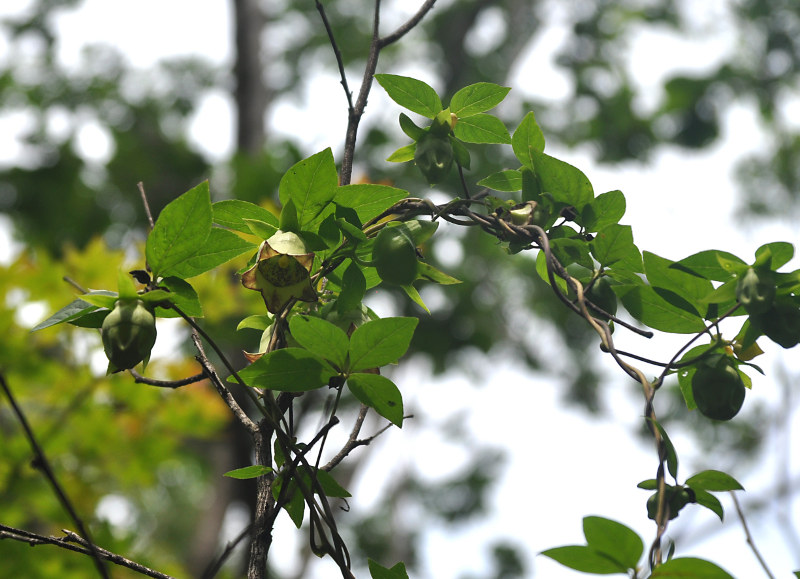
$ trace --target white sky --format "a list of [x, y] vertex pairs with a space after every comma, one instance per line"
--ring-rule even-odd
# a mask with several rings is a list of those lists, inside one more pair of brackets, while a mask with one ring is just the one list
[[[439, 421], [463, 409], [469, 411], [468, 423], [480, 440], [500, 445], [515, 441], [488, 517], [452, 533], [449, 529], [432, 529], [424, 549], [425, 578], [447, 579], [472, 570], [486, 569], [487, 543], [496, 538], [510, 539], [531, 554], [550, 547], [582, 543], [581, 518], [591, 513], [616, 519], [638, 531], [648, 545], [655, 529], [644, 513], [645, 492], [634, 489], [636, 482], [653, 476], [655, 461], [649, 447], [643, 448], [632, 434], [642, 410], [637, 399], [619, 392], [631, 388], [607, 360], [611, 397], [630, 412], [596, 419], [564, 409], [552, 383], [525, 376], [511, 363], [499, 364], [491, 383], [475, 389], [461, 376], [432, 381], [421, 368], [401, 368], [397, 376], [408, 407], [424, 408]], [[709, 248], [724, 248], [749, 261], [758, 245], [773, 240], [797, 241], [800, 224], [780, 223], [757, 229], [735, 224], [731, 218], [737, 201], [731, 179], [731, 162], [759, 146], [758, 122], [752, 111], [737, 106], [725, 122], [725, 140], [710, 151], [697, 154], [675, 149], [663, 149], [648, 167], [630, 164], [612, 168], [596, 167], [587, 151], [548, 151], [583, 169], [599, 192], [620, 188], [626, 195], [629, 209], [623, 222], [632, 223], [638, 247], [675, 259]], [[67, 64], [77, 65], [81, 45], [103, 41], [121, 48], [134, 66], [145, 68], [162, 58], [175, 55], [203, 55], [219, 63], [231, 63], [231, 19], [226, 1], [199, 3], [187, 0], [86, 1], [79, 11], [62, 16], [58, 21], [61, 56]], [[689, 4], [708, 8], [701, 16], [702, 32], [691, 41], [676, 38], [666, 31], [641, 32], [631, 48], [633, 75], [645, 86], [655, 83], [675, 68], [697, 70], [709, 66], [736, 41], [724, 25], [724, 1]], [[444, 474], [457, 463], [445, 442], [407, 428], [384, 437], [371, 457], [377, 469], [351, 491], [368, 504], [393, 464], [415, 464], [428, 475]], [[557, 49], [567, 33], [557, 16], [555, 25], [532, 47], [536, 57], [524, 61], [515, 73], [512, 89], [556, 100], [569, 88], [554, 66], [546, 66], [544, 55]], [[337, 77], [320, 69], [313, 89], [296, 101], [313, 109], [319, 118], [335, 119], [329, 126], [313, 121], [308, 136], [315, 150], [340, 143], [346, 114]], [[689, 552], [719, 563], [740, 578], [763, 576], [745, 543], [740, 526], [730, 525]], [[218, 93], [207, 98], [190, 132], [212, 158], [221, 158], [231, 150], [230, 100]], [[751, 519], [752, 531], [774, 573], [782, 577], [800, 566], [776, 532]], [[283, 103], [270, 120], [278, 130], [292, 131], [308, 112], [291, 103]], [[539, 556], [527, 562], [539, 578], [558, 579], [581, 576]], [[768, 379], [757, 379], [747, 402], [755, 398], [776, 399]], [[103, 157], [103, 135], [87, 131], [83, 146]], [[0, 134], [9, 135], [24, 125], [24, 119], [0, 117]], [[658, 358], [680, 341], [672, 339], [651, 346], [636, 344]], [[715, 516], [695, 508], [695, 515], [682, 514], [673, 524], [708, 521]], [[0, 165], [22, 153], [7, 140], [0, 141]], [[757, 481], [741, 480], [750, 489], [769, 483], [772, 467]], [[276, 554], [297, 539], [276, 533]], [[2, 3], [0, 16], [20, 10], [24, 3]], [[8, 259], [9, 241], [0, 236], [0, 259]], [[736, 520], [729, 498], [721, 496], [731, 523]], [[652, 92], [644, 95], [642, 106], [652, 106]], [[372, 105], [381, 99], [379, 90], [373, 90]], [[536, 85], [525, 86], [524, 78], [537, 78]], [[701, 468], [715, 468], [713, 456]], [[691, 455], [691, 449], [682, 447], [678, 453]], [[349, 79], [354, 89], [361, 76]], [[679, 554], [687, 554], [686, 545], [679, 545]], [[684, 462], [681, 477], [690, 475]], [[8, 47], [0, 44], [0, 60]], [[0, 222], [0, 235], [8, 229]]]

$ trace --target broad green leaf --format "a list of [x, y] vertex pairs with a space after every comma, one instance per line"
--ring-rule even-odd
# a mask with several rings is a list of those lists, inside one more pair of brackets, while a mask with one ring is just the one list
[[794, 255], [794, 248], [792, 244], [787, 242], [773, 242], [760, 246], [755, 253], [756, 260], [754, 263], [754, 267], [764, 266], [768, 267], [772, 270], [776, 270], [790, 261]]
[[505, 126], [498, 118], [488, 114], [482, 113], [463, 119], [459, 119], [455, 126], [454, 131], [455, 137], [465, 142], [481, 144], [509, 144], [511, 139]]
[[618, 522], [600, 517], [591, 516], [583, 518], [583, 528], [588, 547], [596, 551], [604, 554], [628, 569], [635, 569], [644, 549], [643, 541], [633, 530]]
[[263, 331], [270, 326], [271, 326], [274, 321], [274, 316], [271, 314], [255, 314], [242, 319], [237, 326], [236, 330], [247, 329], [254, 329], [259, 331]]
[[520, 191], [522, 187], [522, 177], [520, 171], [516, 170], [504, 170], [492, 174], [478, 182], [478, 185], [492, 189], [497, 191], [512, 192]]
[[643, 285], [631, 285], [619, 284], [612, 287], [621, 300], [625, 308], [633, 317], [656, 330], [673, 333], [694, 333], [703, 331], [705, 327], [701, 318], [674, 306], [658, 295], [653, 288]]
[[343, 313], [360, 307], [367, 288], [367, 283], [366, 278], [360, 266], [351, 261], [344, 271], [341, 281], [341, 290], [336, 303], [336, 308], [339, 313]]
[[256, 251], [257, 245], [248, 241], [229, 231], [218, 228], [213, 228], [204, 245], [198, 249], [196, 253], [186, 260], [173, 267], [171, 271], [172, 276], [185, 279], [199, 275], [217, 267], [246, 252]]
[[481, 82], [464, 87], [456, 92], [452, 98], [449, 107], [452, 113], [456, 114], [459, 120], [490, 110], [502, 102], [511, 89], [509, 88], [486, 82]]
[[354, 210], [362, 224], [365, 224], [408, 196], [408, 191], [390, 186], [375, 184], [352, 184], [337, 188], [334, 202], [338, 205], [350, 208]]
[[338, 176], [331, 149], [329, 148], [300, 161], [290, 168], [280, 181], [279, 190], [279, 198], [284, 207], [291, 198], [297, 213], [297, 220], [300, 230], [316, 233], [316, 229], [311, 225], [318, 221], [322, 221], [318, 217], [334, 198], [338, 184]]
[[471, 157], [468, 149], [464, 146], [462, 142], [451, 135], [449, 138], [451, 145], [453, 149], [454, 159], [458, 165], [465, 169], [469, 170], [471, 165]]
[[[277, 500], [284, 500], [283, 508], [298, 529], [302, 526], [304, 515], [306, 501], [296, 481], [293, 478], [286, 482], [284, 475], [287, 471], [283, 471], [276, 479], [272, 487], [273, 497]], [[308, 483], [307, 473], [304, 477], [306, 484]], [[284, 492], [283, 488], [286, 483], [288, 486]]]
[[194, 255], [205, 243], [210, 233], [212, 224], [212, 210], [208, 182], [205, 181], [168, 204], [160, 213], [146, 243], [146, 258], [155, 278], [174, 274], [174, 269]]
[[696, 503], [714, 512], [719, 517], [720, 521], [724, 521], [724, 510], [719, 500], [709, 492], [700, 488], [691, 487], [695, 494]]
[[741, 484], [734, 478], [726, 473], [715, 470], [706, 470], [697, 473], [686, 480], [686, 484], [690, 486], [694, 489], [700, 488], [709, 491], [721, 491], [744, 490]]
[[569, 568], [586, 573], [599, 574], [604, 574], [627, 573], [628, 569], [622, 564], [595, 550], [588, 546], [582, 545], [573, 545], [554, 548], [544, 551], [540, 554], [548, 557]]
[[35, 326], [31, 331], [36, 331], [62, 323], [73, 321], [97, 310], [99, 306], [94, 305], [81, 299], [77, 299], [72, 302]]
[[592, 186], [589, 180], [581, 170], [565, 162], [540, 152], [532, 150], [531, 155], [533, 162], [533, 169], [541, 185], [542, 191], [550, 193], [555, 201], [563, 203], [569, 206], [573, 206], [580, 211], [582, 207], [594, 199], [594, 194]]
[[223, 476], [238, 479], [252, 479], [272, 472], [273, 468], [263, 465], [253, 465], [229, 471], [223, 474]]
[[359, 401], [375, 410], [382, 416], [397, 426], [402, 428], [403, 416], [403, 405], [402, 396], [396, 385], [389, 379], [378, 374], [366, 373], [353, 373], [348, 376], [347, 381], [348, 388]]
[[380, 367], [397, 361], [407, 350], [418, 322], [418, 318], [400, 317], [391, 317], [371, 321], [357, 328], [350, 337], [349, 355], [350, 359], [349, 370], [353, 372], [367, 369]]
[[596, 232], [601, 230], [606, 227], [617, 224], [624, 214], [626, 210], [626, 201], [624, 195], [621, 191], [616, 190], [600, 194], [593, 200], [582, 208], [581, 213], [582, 224], [587, 232]]
[[710, 281], [671, 267], [674, 262], [646, 251], [642, 254], [646, 276], [652, 287], [670, 290], [689, 302], [696, 311], [705, 314], [707, 309], [702, 300], [715, 289]]
[[654, 569], [650, 575], [650, 579], [735, 579], [721, 568], [711, 562], [696, 558], [686, 557], [684, 558], [674, 558]]
[[[203, 317], [203, 311], [197, 294], [193, 287], [186, 281], [178, 277], [167, 277], [160, 281], [160, 285], [168, 290], [168, 294], [167, 299], [183, 311], [187, 316], [194, 317]], [[158, 307], [156, 310], [156, 316], [165, 318], [178, 317], [179, 315], [175, 310], [167, 308], [162, 308]], [[146, 296], [156, 292], [149, 292]]]
[[[265, 354], [249, 366], [237, 373], [248, 385], [277, 391], [298, 392], [313, 390], [327, 385], [331, 377], [337, 374], [335, 370], [320, 357], [302, 348], [285, 348]], [[234, 382], [235, 380], [232, 375], [227, 381]]]
[[709, 280], [726, 282], [732, 278], [732, 272], [729, 268], [723, 267], [722, 260], [728, 263], [738, 263], [746, 269], [747, 264], [739, 258], [732, 254], [727, 252], [716, 250], [707, 250], [692, 255], [674, 263], [671, 267]]
[[329, 472], [322, 470], [315, 470], [316, 477], [326, 496], [338, 498], [347, 498], [353, 496], [346, 489], [339, 484]]
[[251, 233], [263, 239], [268, 239], [274, 235], [280, 228], [280, 224], [277, 223], [274, 225], [265, 221], [254, 219], [245, 218], [243, 221], [248, 229], [248, 233]]
[[331, 361], [340, 369], [344, 368], [346, 363], [349, 344], [348, 334], [332, 323], [318, 317], [295, 315], [289, 320], [289, 329], [293, 338], [302, 346], [311, 352], [324, 359]]
[[637, 488], [648, 490], [657, 490], [658, 486], [658, 482], [657, 479], [647, 479], [637, 484]]
[[374, 77], [392, 99], [398, 104], [416, 113], [433, 120], [443, 109], [441, 101], [435, 90], [422, 81], [408, 77], [389, 74], [376, 74]]
[[607, 266], [624, 259], [635, 253], [638, 255], [638, 250], [634, 244], [632, 230], [631, 226], [614, 224], [608, 226], [597, 232], [595, 237], [591, 244], [592, 254], [603, 267]]
[[537, 123], [533, 112], [528, 112], [512, 136], [512, 148], [515, 155], [522, 165], [534, 169], [534, 161], [532, 153], [536, 152], [543, 153], [545, 146], [545, 139], [543, 134]]
[[370, 574], [372, 579], [408, 579], [408, 575], [404, 565], [401, 561], [391, 568], [387, 568], [382, 566], [373, 560], [369, 558], [368, 563]]
[[392, 153], [386, 160], [388, 162], [402, 163], [412, 161], [414, 157], [416, 149], [416, 142], [401, 147]]
[[244, 233], [251, 233], [251, 229], [245, 220], [254, 220], [268, 224], [277, 230], [278, 226], [278, 219], [272, 212], [258, 205], [246, 201], [233, 199], [216, 202], [212, 204], [213, 222], [221, 226]]

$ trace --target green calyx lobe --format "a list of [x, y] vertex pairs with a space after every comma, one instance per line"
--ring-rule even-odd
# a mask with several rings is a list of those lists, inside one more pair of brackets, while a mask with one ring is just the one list
[[136, 299], [121, 299], [116, 302], [113, 310], [107, 315], [102, 324], [102, 339], [106, 355], [109, 360], [108, 373], [113, 373], [123, 370], [132, 368], [142, 361], [147, 362], [156, 339], [156, 333], [155, 318], [152, 312], [142, 300]]
[[757, 269], [750, 267], [738, 281], [736, 289], [736, 298], [749, 314], [760, 314], [766, 312], [771, 308], [775, 298], [776, 290], [775, 277], [773, 271], [766, 269]]
[[[665, 505], [668, 508], [670, 520], [675, 519], [679, 514], [680, 510], [688, 504], [696, 502], [695, 493], [690, 487], [666, 485], [665, 494], [666, 498]], [[656, 492], [648, 498], [647, 505], [648, 518], [652, 520], [656, 520], [660, 493]]]
[[732, 419], [739, 411], [743, 404], [745, 396], [745, 386], [738, 371], [727, 358], [721, 358], [716, 363], [700, 365], [692, 378], [691, 384], [693, 396], [698, 409], [704, 416], [715, 420], [726, 421]]

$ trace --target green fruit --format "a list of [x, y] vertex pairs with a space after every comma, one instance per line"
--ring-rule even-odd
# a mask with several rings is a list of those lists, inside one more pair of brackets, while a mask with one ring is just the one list
[[736, 298], [749, 314], [759, 314], [768, 311], [772, 306], [775, 297], [776, 289], [775, 277], [773, 272], [765, 269], [757, 270], [751, 267], [746, 272], [738, 281], [736, 289]]
[[155, 318], [152, 312], [143, 301], [138, 299], [126, 300], [121, 299], [117, 301], [114, 308], [105, 318], [102, 325], [102, 339], [106, 355], [109, 360], [108, 372], [111, 373], [132, 368], [144, 360], [149, 359], [150, 353], [156, 340]]
[[388, 284], [403, 286], [410, 285], [417, 277], [419, 265], [414, 242], [400, 227], [387, 227], [378, 232], [373, 248], [373, 261], [381, 279]]
[[[688, 504], [696, 502], [693, 490], [687, 487], [679, 486], [666, 485], [665, 489], [666, 501], [665, 505], [669, 511], [669, 520], [675, 519], [679, 514], [680, 510]], [[646, 504], [648, 516], [651, 520], [656, 520], [658, 507], [659, 495], [658, 491], [649, 497]]]
[[452, 167], [453, 159], [453, 150], [448, 136], [441, 137], [429, 133], [422, 137], [417, 143], [414, 158], [416, 164], [431, 185], [433, 185], [443, 180], [447, 175]]
[[745, 387], [737, 369], [725, 358], [715, 365], [701, 365], [696, 371], [691, 381], [692, 393], [698, 409], [704, 416], [716, 420], [724, 421], [732, 419], [739, 411], [743, 404], [745, 396]]

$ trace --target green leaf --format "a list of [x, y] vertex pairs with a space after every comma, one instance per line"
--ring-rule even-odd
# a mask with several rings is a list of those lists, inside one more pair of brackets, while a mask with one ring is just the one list
[[392, 153], [386, 160], [388, 162], [404, 163], [414, 159], [416, 148], [416, 142], [401, 147]]
[[98, 306], [92, 304], [81, 299], [77, 299], [72, 302], [55, 313], [32, 328], [31, 332], [39, 330], [66, 322], [71, 322], [91, 313], [97, 310]]
[[341, 282], [342, 288], [336, 303], [336, 308], [339, 313], [343, 313], [360, 307], [362, 301], [366, 292], [367, 286], [366, 278], [359, 265], [351, 261], [344, 271]]
[[271, 314], [255, 314], [247, 317], [241, 320], [237, 326], [236, 330], [247, 329], [251, 329], [263, 331], [274, 323], [274, 316]]
[[627, 569], [635, 569], [644, 549], [643, 541], [633, 530], [618, 522], [600, 517], [591, 516], [583, 518], [583, 528], [588, 547], [611, 558]]
[[461, 141], [450, 135], [449, 140], [453, 149], [454, 159], [458, 165], [467, 170], [470, 170], [471, 161], [471, 157], [468, 149], [463, 144]]
[[638, 250], [634, 244], [632, 230], [631, 226], [614, 224], [608, 226], [597, 232], [595, 237], [591, 244], [591, 248], [592, 254], [603, 267], [607, 266], [629, 257], [634, 253], [639, 254]]
[[588, 546], [580, 545], [553, 548], [544, 551], [540, 554], [548, 557], [569, 568], [586, 573], [601, 574], [627, 573], [627, 568], [616, 561]]
[[587, 232], [596, 232], [601, 230], [606, 227], [617, 224], [624, 214], [626, 210], [626, 201], [624, 195], [621, 191], [615, 190], [598, 195], [595, 199], [583, 207], [581, 211], [581, 216], [582, 224]]
[[451, 285], [461, 283], [461, 281], [439, 270], [427, 263], [423, 262], [419, 262], [418, 267], [418, 279], [423, 279], [443, 285]]
[[388, 74], [376, 74], [374, 77], [392, 99], [398, 104], [416, 113], [433, 120], [443, 109], [441, 101], [435, 90], [422, 81], [413, 78]]
[[714, 512], [719, 517], [720, 521], [724, 521], [724, 510], [719, 500], [709, 492], [700, 488], [691, 487], [695, 494], [696, 503]]
[[291, 198], [297, 212], [297, 219], [300, 230], [316, 233], [317, 229], [313, 226], [325, 209], [335, 197], [338, 184], [338, 177], [331, 149], [329, 148], [297, 163], [284, 175], [279, 184], [279, 198], [284, 207]]
[[278, 219], [272, 212], [258, 205], [246, 201], [233, 199], [235, 200], [225, 200], [213, 203], [212, 206], [213, 222], [218, 225], [244, 233], [251, 233], [251, 228], [247, 225], [247, 220], [253, 220], [265, 223], [271, 226], [276, 230], [278, 227]]
[[353, 373], [348, 376], [347, 381], [348, 388], [359, 401], [375, 410], [382, 416], [397, 426], [402, 428], [403, 416], [403, 405], [402, 396], [396, 385], [389, 379], [378, 374], [366, 373]]
[[[277, 391], [298, 392], [313, 390], [327, 385], [331, 377], [338, 373], [323, 359], [307, 350], [300, 348], [285, 348], [265, 354], [249, 366], [237, 373], [248, 385]], [[232, 375], [227, 381], [236, 382]]]
[[263, 465], [253, 465], [229, 471], [223, 474], [224, 476], [236, 479], [252, 479], [272, 472], [273, 468]]
[[684, 558], [674, 558], [655, 568], [650, 575], [650, 579], [735, 579], [721, 568], [711, 562], [696, 558], [686, 557]]
[[494, 116], [483, 113], [478, 114], [464, 119], [459, 119], [455, 126], [454, 131], [456, 138], [469, 143], [486, 144], [507, 144], [511, 143], [511, 139], [505, 126], [500, 119]]
[[416, 125], [411, 118], [404, 113], [400, 113], [399, 121], [401, 128], [406, 135], [415, 141], [417, 141], [426, 134], [426, 130]]
[[350, 338], [349, 354], [350, 360], [349, 370], [353, 372], [361, 370], [380, 367], [397, 361], [407, 350], [418, 322], [418, 318], [400, 317], [390, 317], [372, 321], [362, 325], [355, 330]]
[[581, 170], [565, 162], [535, 150], [531, 150], [530, 154], [533, 164], [533, 169], [537, 176], [543, 192], [549, 192], [555, 201], [563, 203], [569, 206], [573, 206], [580, 211], [584, 205], [591, 202], [594, 198], [593, 188], [589, 180]]
[[665, 447], [668, 471], [673, 478], [677, 480], [678, 469], [679, 463], [676, 450], [666, 431], [660, 423], [656, 421], [650, 421], [657, 429], [661, 436]]
[[174, 269], [194, 255], [205, 243], [210, 233], [212, 224], [212, 211], [208, 181], [205, 181], [168, 204], [160, 213], [146, 243], [146, 258], [155, 278], [172, 275]]
[[645, 251], [642, 255], [646, 276], [652, 287], [667, 289], [689, 302], [694, 310], [705, 315], [707, 307], [703, 301], [705, 297], [715, 289], [710, 281], [696, 276], [676, 268], [672, 268], [673, 262], [649, 252]]
[[540, 128], [537, 123], [533, 112], [528, 112], [512, 136], [512, 148], [515, 155], [522, 165], [534, 169], [534, 161], [532, 153], [536, 152], [542, 153], [545, 147], [545, 138]]
[[[274, 224], [259, 220], [246, 218], [243, 220], [248, 229], [248, 233], [251, 233], [263, 239], [268, 239], [274, 235], [280, 228], [280, 224]], [[282, 216], [286, 213], [282, 211]], [[293, 228], [297, 229], [298, 225]]]
[[349, 342], [347, 334], [341, 329], [332, 323], [318, 317], [295, 315], [289, 320], [289, 327], [292, 337], [302, 346], [314, 354], [330, 361], [340, 369], [345, 367], [348, 352]]
[[672, 264], [670, 267], [710, 280], [724, 282], [730, 280], [733, 274], [730, 268], [724, 267], [721, 263], [738, 263], [746, 270], [747, 264], [741, 259], [730, 253], [717, 250], [707, 250], [692, 255]]
[[619, 284], [612, 287], [621, 300], [624, 306], [633, 317], [656, 330], [673, 333], [694, 333], [703, 331], [705, 327], [701, 318], [671, 304], [664, 299], [649, 286]]
[[213, 228], [204, 245], [198, 249], [196, 253], [186, 260], [173, 267], [171, 271], [172, 276], [185, 279], [196, 276], [211, 270], [235, 258], [244, 253], [253, 251], [257, 248], [256, 244], [247, 241], [232, 232], [218, 228]]
[[119, 298], [118, 293], [105, 290], [94, 290], [82, 295], [82, 300], [90, 303], [96, 306], [111, 309], [113, 308]]
[[520, 191], [522, 187], [522, 176], [519, 170], [504, 170], [492, 174], [478, 182], [478, 185], [492, 189], [497, 191], [512, 192]]
[[346, 489], [339, 484], [329, 472], [322, 470], [315, 470], [316, 477], [320, 485], [326, 496], [338, 498], [347, 498], [352, 496]]
[[734, 478], [726, 473], [715, 470], [706, 470], [697, 473], [686, 480], [686, 484], [690, 486], [694, 489], [701, 489], [709, 491], [721, 491], [744, 490], [744, 487]]
[[[187, 316], [194, 317], [203, 317], [203, 311], [197, 294], [193, 287], [183, 279], [176, 277], [167, 277], [160, 281], [160, 285], [168, 290], [167, 299], [183, 311]], [[172, 309], [158, 307], [156, 310], [156, 316], [166, 318], [179, 317], [178, 313]], [[145, 297], [151, 294], [156, 292], [149, 292]]]
[[375, 184], [352, 184], [338, 188], [333, 201], [338, 205], [350, 208], [354, 210], [362, 224], [367, 223], [409, 195], [408, 191], [390, 186]]
[[509, 88], [486, 82], [481, 82], [464, 87], [455, 93], [451, 99], [449, 107], [452, 113], [456, 114], [460, 122], [462, 118], [470, 117], [489, 110], [500, 104], [511, 89]]
[[369, 558], [368, 563], [370, 574], [372, 579], [408, 579], [408, 575], [404, 565], [401, 561], [395, 565], [390, 569], [382, 566], [373, 560]]
[[402, 286], [403, 291], [405, 292], [408, 297], [429, 314], [430, 314], [430, 311], [422, 299], [418, 291], [411, 284], [406, 286]]
[[755, 251], [756, 260], [753, 267], [766, 266], [772, 270], [776, 270], [790, 261], [794, 255], [794, 248], [792, 244], [787, 242], [773, 242], [761, 246]]

